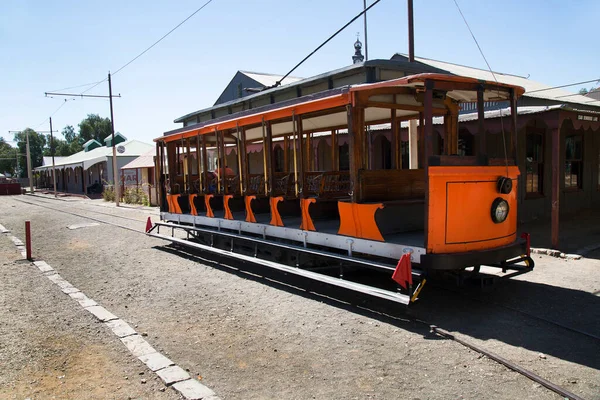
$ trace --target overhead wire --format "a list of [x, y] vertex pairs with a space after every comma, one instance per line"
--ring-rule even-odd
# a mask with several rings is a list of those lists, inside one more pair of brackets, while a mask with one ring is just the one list
[[287, 73], [273, 85], [262, 90], [264, 90], [275, 87], [280, 86], [282, 81], [287, 77], [302, 64], [331, 40], [370, 9], [382, 0], [377, 0], [368, 7], [364, 9], [347, 23], [339, 29], [327, 39], [316, 48], [297, 64]]
[[528, 94], [545, 91], [550, 90], [558, 89], [567, 87], [579, 85], [583, 84], [596, 82], [600, 82], [600, 78], [596, 79], [585, 81], [569, 84], [551, 87], [540, 89], [529, 91], [526, 93]]
[[[472, 37], [476, 45], [496, 83], [499, 84], [495, 74], [493, 71], [478, 42], [463, 13], [457, 1], [458, 0], [453, 0], [460, 14]], [[502, 111], [500, 114], [500, 120], [503, 142], [505, 160], [507, 177], [509, 176], [508, 169], [508, 157], [506, 145], [505, 131], [504, 129]], [[517, 112], [514, 109], [513, 112]]]
[[[167, 37], [186, 22], [203, 9], [210, 4], [214, 0], [208, 0], [201, 6], [179, 23], [173, 28], [136, 56], [125, 64], [112, 73], [113, 76], [120, 72], [147, 52]], [[79, 94], [84, 94], [88, 92], [96, 87], [102, 83], [106, 82], [109, 78], [104, 78], [104, 79], [95, 83], [94, 85]]]
[[[143, 55], [167, 37], [182, 25], [203, 9], [214, 0], [208, 0], [201, 6], [192, 13], [159, 39], [152, 44], [132, 59], [112, 73], [113, 76], [124, 69]], [[92, 86], [78, 94], [82, 95], [90, 91], [108, 80], [108, 78], [101, 79], [102, 80], [85, 84], [73, 86], [51, 91], [54, 92], [58, 92], [71, 89], [84, 87], [92, 85]], [[65, 101], [51, 116], [52, 116], [66, 104], [67, 100], [66, 98]], [[47, 122], [49, 118], [46, 118], [43, 122], [39, 124], [36, 128]]]

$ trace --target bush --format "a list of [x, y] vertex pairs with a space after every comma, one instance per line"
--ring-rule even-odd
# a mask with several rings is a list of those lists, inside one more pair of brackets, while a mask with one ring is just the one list
[[104, 201], [110, 202], [114, 202], [115, 200], [115, 194], [114, 187], [112, 186], [108, 186], [106, 187], [105, 187], [102, 193], [102, 194]]
[[131, 188], [126, 188], [123, 194], [123, 199], [126, 204], [132, 204], [149, 205], [149, 200], [147, 195], [143, 189], [143, 187], [133, 187]]

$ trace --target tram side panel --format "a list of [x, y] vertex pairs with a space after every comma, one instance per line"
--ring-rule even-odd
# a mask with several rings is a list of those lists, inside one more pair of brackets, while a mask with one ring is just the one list
[[[515, 166], [430, 166], [429, 171], [429, 192], [427, 228], [427, 255], [424, 260], [424, 266], [435, 269], [453, 269], [476, 265], [499, 263], [526, 253], [524, 241], [517, 237], [517, 181], [520, 170]], [[503, 178], [509, 178], [513, 183], [510, 191], [502, 190], [498, 180]]]

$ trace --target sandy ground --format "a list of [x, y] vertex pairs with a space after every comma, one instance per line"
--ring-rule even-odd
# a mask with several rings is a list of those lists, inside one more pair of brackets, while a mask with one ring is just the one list
[[[166, 242], [106, 224], [69, 231], [66, 226], [93, 221], [40, 207], [45, 205], [143, 230], [147, 216], [156, 211], [115, 208], [91, 201], [61, 201], [22, 196], [1, 199], [0, 223], [23, 239], [24, 220], [32, 220], [33, 254], [49, 263], [66, 279], [109, 310], [138, 328], [150, 343], [225, 399], [445, 399], [449, 398], [552, 399], [560, 397], [528, 379], [456, 343], [430, 334], [426, 326], [411, 321], [409, 315], [428, 321], [499, 354], [588, 399], [600, 399], [600, 341], [492, 304], [497, 302], [600, 336], [600, 263], [596, 260], [563, 261], [545, 256], [536, 259], [536, 271], [482, 292], [464, 290], [461, 295], [440, 288], [426, 287], [419, 303], [408, 312], [394, 305], [380, 303], [251, 266], [234, 265], [223, 260], [209, 260], [190, 254], [184, 257]], [[0, 397], [19, 398], [177, 398], [173, 390], [160, 391], [164, 386], [109, 332], [36, 270], [17, 261], [13, 243], [1, 237], [0, 250], [5, 277], [1, 283], [0, 320], [10, 322], [0, 327]], [[141, 384], [139, 372], [145, 372], [146, 384]]]

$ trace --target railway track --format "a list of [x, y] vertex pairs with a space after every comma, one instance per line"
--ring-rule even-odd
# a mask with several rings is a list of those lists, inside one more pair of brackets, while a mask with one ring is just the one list
[[[583, 398], [540, 376], [514, 363], [471, 342], [458, 338], [450, 332], [427, 321], [421, 320], [415, 317], [409, 317], [412, 321], [427, 327], [431, 332], [446, 339], [452, 340], [491, 359], [520, 374], [530, 379], [565, 398], [576, 400], [583, 400]], [[596, 340], [600, 341], [600, 337], [590, 333], [576, 329], [552, 320], [532, 314], [526, 311], [470, 296], [461, 292], [443, 287], [436, 286], [436, 288], [440, 288], [453, 295], [465, 297], [471, 300], [477, 301], [523, 315], [531, 319], [551, 325], [558, 328]], [[138, 233], [146, 236], [146, 232], [142, 229], [136, 229], [125, 225], [86, 215], [54, 207], [49, 206], [52, 200], [46, 201], [37, 198], [30, 201], [13, 198], [17, 201], [26, 204], [43, 208], [113, 226]], [[142, 223], [146, 223], [145, 219], [132, 218], [88, 209], [69, 207], [83, 212], [91, 212], [116, 219], [122, 219]]]

